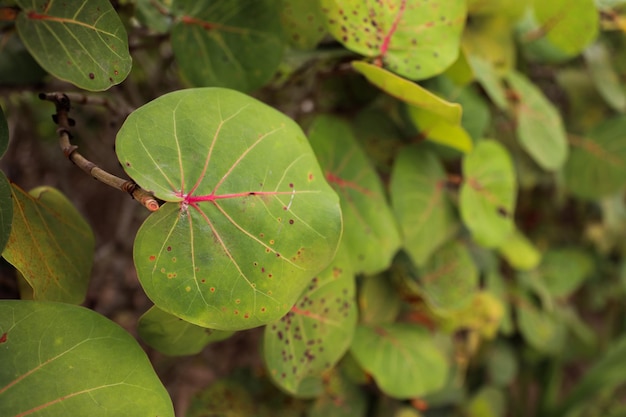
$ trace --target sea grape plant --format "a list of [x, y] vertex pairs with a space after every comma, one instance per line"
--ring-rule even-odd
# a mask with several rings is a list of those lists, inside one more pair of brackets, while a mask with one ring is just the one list
[[[0, 154], [4, 156], [0, 173], [0, 251], [21, 300], [0, 300], [0, 416], [174, 416], [232, 415], [255, 416], [619, 415], [625, 410], [617, 395], [625, 380], [624, 323], [626, 207], [624, 201], [626, 108], [625, 1], [616, 0], [257, 0], [92, 0], [3, 0], [0, 5]], [[133, 273], [150, 304], [132, 324], [85, 308], [97, 243], [91, 215], [74, 188], [39, 185], [27, 192], [21, 186], [10, 147], [30, 135], [53, 134], [49, 123], [29, 123], [51, 108], [62, 155], [100, 182], [130, 194], [146, 210], [132, 242]], [[258, 365], [238, 370], [200, 389], [187, 406], [168, 393], [157, 355], [202, 357], [209, 344], [229, 344], [234, 333], [258, 335]], [[101, 166], [120, 167], [115, 175], [88, 159], [86, 138], [96, 130], [116, 144]], [[584, 367], [590, 371], [574, 381], [562, 381]], [[142, 346], [120, 324], [137, 334]]]

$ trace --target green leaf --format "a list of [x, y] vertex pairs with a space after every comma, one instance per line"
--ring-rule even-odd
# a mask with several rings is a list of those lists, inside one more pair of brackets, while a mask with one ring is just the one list
[[306, 50], [314, 49], [326, 34], [325, 19], [318, 1], [285, 0], [281, 0], [281, 8], [280, 15], [283, 28], [290, 44], [296, 48]]
[[401, 134], [390, 115], [380, 111], [375, 108], [368, 108], [358, 113], [351, 123], [356, 136], [368, 157], [376, 169], [383, 177], [387, 177], [391, 171], [393, 162], [398, 151], [406, 146], [401, 138]]
[[319, 396], [323, 389], [322, 373], [333, 367], [350, 347], [357, 319], [354, 276], [348, 255], [344, 249], [340, 249], [335, 259], [328, 268], [315, 277], [296, 303], [286, 315], [276, 322], [266, 326], [264, 336], [264, 357], [269, 373], [276, 385], [291, 394], [300, 397], [312, 397]]
[[490, 346], [486, 353], [487, 360], [486, 365], [487, 369], [487, 373], [490, 383], [500, 387], [506, 387], [513, 383], [519, 371], [519, 365], [513, 349], [510, 345], [505, 342], [499, 341]]
[[518, 270], [529, 270], [535, 268], [541, 260], [541, 253], [523, 233], [516, 228], [503, 242], [498, 248], [498, 250], [504, 259], [514, 268]]
[[464, 181], [461, 187], [460, 198], [460, 210], [463, 221], [470, 230], [475, 240], [480, 244], [486, 247], [499, 247], [514, 230], [513, 220], [517, 190], [515, 172], [509, 155], [506, 149], [495, 141], [487, 140], [479, 143], [470, 154], [466, 155], [463, 161], [463, 171]]
[[559, 249], [553, 249], [545, 253], [542, 263], [537, 271], [543, 283], [551, 295], [555, 297], [566, 297], [570, 295], [580, 287], [584, 281], [593, 271], [593, 261], [589, 254], [581, 249], [577, 248], [561, 248]]
[[596, 42], [588, 47], [583, 53], [591, 78], [599, 93], [604, 99], [608, 105], [615, 110], [622, 113], [626, 113], [626, 93], [619, 76], [613, 66], [613, 58], [610, 52], [604, 43]]
[[476, 79], [484, 89], [487, 95], [498, 108], [502, 110], [506, 109], [508, 105], [508, 101], [503, 83], [493, 64], [479, 57], [470, 55], [468, 59], [476, 77]]
[[395, 219], [387, 202], [385, 192], [379, 176], [373, 168], [354, 136], [348, 123], [336, 117], [320, 115], [314, 120], [309, 131], [309, 140], [325, 173], [326, 179], [339, 195], [344, 219], [344, 233], [342, 239], [350, 254], [352, 265], [356, 273], [370, 274], [379, 272], [388, 268], [395, 253], [400, 245], [400, 238]]
[[3, 365], [0, 374], [0, 415], [10, 417], [32, 415], [58, 417], [69, 415], [97, 417], [120, 416], [174, 416], [174, 411], [168, 394], [155, 373], [145, 353], [133, 338], [119, 326], [102, 316], [85, 308], [61, 303], [3, 300], [0, 304], [0, 361]]
[[450, 123], [440, 116], [416, 107], [409, 106], [408, 111], [409, 116], [414, 125], [420, 130], [420, 135], [430, 141], [456, 149], [464, 153], [470, 152], [473, 146], [472, 139], [464, 128], [457, 124]]
[[0, 254], [3, 251], [7, 243], [12, 229], [13, 213], [13, 205], [10, 184], [4, 173], [0, 170]]
[[507, 411], [505, 395], [501, 389], [489, 386], [485, 386], [478, 391], [471, 399], [467, 405], [467, 417], [498, 417], [505, 416]]
[[565, 341], [565, 328], [562, 322], [559, 321], [555, 315], [539, 308], [532, 303], [528, 297], [520, 297], [517, 307], [517, 320], [519, 331], [530, 346], [543, 353], [553, 355], [559, 354], [563, 349]]
[[398, 76], [380, 67], [365, 62], [353, 61], [352, 65], [355, 70], [365, 76], [369, 82], [373, 84], [388, 94], [405, 103], [423, 109], [440, 116], [447, 121], [454, 124], [459, 124], [462, 116], [462, 109], [460, 105], [456, 103], [451, 103], [443, 99], [426, 89], [415, 83]]
[[430, 307], [439, 312], [461, 308], [465, 306], [471, 301], [478, 286], [478, 271], [466, 247], [461, 243], [454, 241], [449, 243], [434, 253], [423, 267], [419, 269], [418, 279], [419, 293], [423, 295]]
[[8, 126], [2, 107], [0, 107], [0, 159], [4, 155], [8, 147], [9, 141], [9, 133]]
[[445, 191], [447, 177], [442, 165], [435, 155], [424, 149], [417, 147], [409, 147], [397, 156], [393, 169], [390, 181], [390, 192], [393, 209], [401, 229], [404, 241], [404, 248], [417, 266], [423, 265], [431, 255], [435, 251], [455, 234], [458, 228], [458, 223], [451, 204]]
[[134, 0], [135, 10], [134, 17], [145, 26], [158, 33], [167, 33], [170, 29], [172, 24], [172, 20], [170, 16], [166, 16], [161, 10], [169, 10], [168, 5], [171, 5], [171, 0]]
[[359, 317], [361, 322], [371, 325], [390, 323], [394, 322], [398, 315], [402, 306], [402, 301], [398, 293], [393, 285], [389, 276], [385, 274], [378, 274], [380, 275], [365, 276], [361, 282], [358, 299], [359, 303]]
[[442, 72], [454, 62], [458, 55], [461, 35], [465, 24], [466, 14], [466, 0], [431, 0], [426, 4], [396, 0], [387, 2], [352, 0], [321, 0], [322, 8], [326, 16], [328, 28], [331, 34], [348, 49], [368, 57], [375, 57], [381, 60], [383, 65], [401, 76], [416, 80], [429, 78]]
[[17, 30], [24, 44], [40, 65], [50, 73], [63, 80], [68, 81], [81, 88], [92, 91], [102, 91], [123, 81], [130, 71], [132, 63], [128, 50], [128, 41], [126, 31], [118, 15], [108, 0], [88, 0], [66, 2], [43, 0], [17, 0], [18, 5], [23, 9], [17, 19]]
[[283, 55], [284, 47], [277, 0], [256, 0], [252, 2], [245, 0], [205, 0], [191, 1], [175, 0], [172, 8], [179, 19], [172, 29], [172, 48], [183, 77], [195, 86], [220, 86], [245, 91], [255, 90], [268, 82], [279, 66]]
[[137, 330], [140, 337], [149, 345], [160, 352], [172, 356], [192, 355], [199, 353], [208, 344], [226, 339], [232, 335], [232, 332], [210, 329], [198, 326], [185, 321], [162, 310], [154, 306], [140, 317]]
[[119, 160], [132, 179], [167, 203], [149, 217], [139, 230], [134, 244], [134, 258], [139, 278], [146, 293], [159, 308], [197, 325], [222, 330], [239, 330], [273, 322], [286, 314], [313, 277], [334, 258], [342, 228], [339, 198], [327, 183], [303, 132], [292, 120], [261, 102], [238, 92], [217, 88], [180, 90], [162, 96], [132, 113], [118, 132], [116, 147]]
[[593, 0], [578, 0], [574, 2], [567, 0], [553, 0], [549, 1], [533, 0], [534, 16], [541, 27], [538, 29], [548, 41], [568, 56], [576, 56], [581, 52], [597, 37], [599, 28], [599, 16]]
[[564, 164], [568, 155], [568, 144], [565, 129], [559, 113], [553, 104], [549, 102], [542, 92], [523, 75], [517, 72], [512, 72], [507, 75], [507, 81], [519, 96], [519, 101], [516, 106], [517, 120], [517, 135], [523, 149], [545, 170], [552, 171], [560, 169]]
[[462, 42], [464, 50], [471, 56], [479, 57], [486, 62], [500, 75], [504, 75], [514, 69], [516, 64], [516, 55], [517, 51], [513, 34], [514, 26], [508, 16], [501, 13], [492, 15], [477, 17], [473, 18], [465, 31]]
[[11, 234], [2, 256], [22, 274], [34, 291], [34, 299], [41, 301], [59, 301], [78, 304], [84, 300], [89, 282], [95, 243], [93, 234], [90, 227], [69, 200], [59, 191], [50, 187], [38, 187], [27, 193], [12, 184], [13, 218]]
[[455, 306], [447, 306], [435, 312], [439, 313], [438, 322], [439, 329], [448, 333], [460, 332], [471, 332], [473, 337], [477, 335], [484, 339], [494, 339], [501, 325], [505, 313], [503, 304], [495, 294], [487, 291], [477, 291], [476, 284], [474, 287], [468, 289], [469, 293], [466, 299], [469, 297], [469, 302], [465, 301], [461, 308], [451, 309]]
[[406, 323], [397, 323], [373, 327], [364, 325], [357, 326], [351, 348], [351, 352], [362, 367], [371, 374], [380, 389], [389, 396], [401, 399], [420, 397], [443, 388], [448, 375], [448, 365], [446, 359], [439, 348], [434, 344], [432, 337], [426, 329], [420, 326]]
[[616, 117], [605, 120], [593, 128], [582, 138], [574, 138], [572, 151], [564, 170], [564, 176], [567, 187], [576, 196], [588, 199], [595, 199], [616, 193], [626, 185], [626, 148], [625, 143], [626, 117]]

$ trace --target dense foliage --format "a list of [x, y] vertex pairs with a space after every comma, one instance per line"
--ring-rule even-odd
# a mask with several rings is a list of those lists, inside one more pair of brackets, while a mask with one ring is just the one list
[[[194, 355], [237, 332], [263, 327], [259, 349], [263, 367], [243, 367], [197, 393], [184, 415], [294, 416], [621, 416], [626, 410], [620, 388], [626, 380], [625, 296], [626, 172], [626, 56], [624, 52], [626, 1], [614, 0], [166, 0], [90, 1], [0, 0], [0, 154], [21, 137], [8, 129], [21, 107], [54, 114], [55, 134], [49, 121], [37, 127], [41, 134], [57, 135], [63, 155], [102, 183], [129, 193], [147, 210], [133, 243], [136, 278], [153, 305], [139, 320], [136, 331], [143, 344], [170, 357]], [[172, 401], [139, 343], [116, 323], [84, 306], [96, 244], [91, 226], [67, 196], [51, 186], [39, 186], [27, 192], [0, 171], [0, 251], [15, 272], [21, 300], [0, 300], [0, 416], [124, 415], [174, 416]], [[114, 175], [89, 161], [107, 157], [88, 155], [74, 144], [80, 123], [93, 135], [115, 126], [115, 155], [127, 178]], [[102, 109], [98, 118], [76, 110], [83, 105]]]

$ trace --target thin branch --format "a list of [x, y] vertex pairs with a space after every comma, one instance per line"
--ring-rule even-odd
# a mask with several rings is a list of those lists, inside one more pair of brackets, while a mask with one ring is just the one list
[[59, 136], [59, 144], [65, 156], [77, 166], [97, 180], [112, 187], [128, 193], [136, 200], [151, 211], [156, 211], [160, 206], [159, 201], [149, 192], [141, 188], [133, 181], [120, 178], [102, 169], [95, 164], [85, 158], [77, 151], [77, 146], [71, 144], [71, 138], [70, 127], [74, 125], [74, 121], [68, 115], [70, 108], [70, 100], [68, 95], [60, 93], [43, 93], [39, 95], [39, 99], [50, 101], [54, 103], [56, 108], [56, 113], [53, 118], [58, 127], [57, 132]]

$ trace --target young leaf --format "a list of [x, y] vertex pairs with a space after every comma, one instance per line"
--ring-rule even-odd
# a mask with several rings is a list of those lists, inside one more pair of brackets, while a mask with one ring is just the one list
[[266, 325], [264, 336], [264, 357], [270, 375], [276, 384], [284, 390], [300, 397], [311, 397], [320, 395], [323, 388], [322, 373], [333, 367], [349, 348], [357, 321], [354, 275], [348, 255], [344, 249], [340, 249], [335, 259], [327, 269], [316, 276], [289, 312], [277, 322]]
[[459, 104], [449, 102], [439, 97], [426, 89], [415, 83], [398, 76], [380, 67], [365, 62], [355, 61], [351, 63], [355, 70], [365, 76], [368, 81], [395, 98], [408, 104], [428, 111], [441, 117], [452, 124], [459, 124], [462, 116], [462, 109]]
[[520, 270], [529, 270], [535, 268], [541, 260], [541, 253], [523, 233], [516, 228], [503, 242], [497, 249], [502, 256], [513, 268]]
[[277, 0], [256, 0], [252, 2], [245, 0], [199, 0], [195, 1], [175, 0], [172, 7], [179, 19], [172, 29], [172, 48], [183, 77], [196, 86], [220, 86], [245, 91], [254, 90], [266, 83], [276, 71], [281, 61], [284, 47]]
[[416, 107], [408, 106], [408, 114], [415, 127], [419, 129], [421, 136], [430, 141], [456, 149], [464, 153], [470, 152], [473, 146], [472, 139], [464, 128], [457, 124], [453, 124], [448, 122], [440, 116]]
[[33, 289], [34, 300], [44, 301], [59, 301], [78, 304], [84, 300], [90, 276], [95, 242], [91, 229], [81, 215], [67, 198], [56, 189], [49, 187], [38, 187], [27, 193], [12, 184], [13, 218], [11, 234], [2, 256], [21, 273]]
[[593, 0], [578, 0], [574, 2], [567, 0], [553, 0], [549, 1], [539, 0], [533, 0], [533, 7], [534, 15], [541, 28], [536, 29], [545, 35], [548, 41], [568, 56], [575, 56], [584, 50], [597, 36], [599, 28], [599, 15]]
[[501, 145], [494, 141], [482, 141], [475, 147], [473, 152], [466, 156], [463, 161], [463, 171], [464, 181], [461, 187], [460, 198], [460, 206], [461, 216], [465, 224], [471, 231], [475, 240], [480, 244], [486, 247], [499, 247], [514, 229], [513, 218], [517, 191], [517, 187], [513, 165], [507, 150]]
[[185, 321], [162, 310], [154, 306], [140, 317], [137, 330], [140, 337], [149, 345], [160, 352], [172, 356], [192, 355], [198, 353], [206, 346], [210, 343], [220, 341], [226, 339], [232, 335], [232, 332], [210, 329], [198, 326]]
[[438, 390], [443, 387], [448, 376], [448, 364], [440, 349], [433, 343], [433, 339], [426, 329], [420, 326], [406, 323], [397, 323], [378, 326], [358, 325], [351, 347], [351, 352], [362, 367], [371, 374], [380, 389], [388, 395], [395, 398], [404, 399], [420, 397]]
[[552, 171], [560, 169], [566, 161], [568, 153], [568, 147], [566, 135], [562, 120], [556, 108], [545, 97], [538, 88], [531, 83], [524, 75], [513, 71], [507, 75], [507, 80], [520, 98], [516, 106], [517, 118], [517, 135], [523, 149], [545, 170]]
[[595, 199], [615, 193], [626, 185], [626, 148], [623, 144], [626, 125], [626, 117], [616, 117], [604, 121], [590, 130], [583, 138], [576, 138], [573, 142], [573, 148], [564, 170], [564, 176], [566, 184], [570, 191], [577, 196], [588, 199]]
[[400, 153], [396, 159], [393, 169], [390, 182], [390, 190], [392, 205], [404, 238], [404, 248], [417, 266], [423, 265], [431, 255], [435, 251], [457, 231], [458, 223], [449, 200], [445, 192], [446, 174], [440, 162], [433, 154], [426, 150], [418, 147], [410, 147]]
[[312, 49], [319, 43], [326, 34], [325, 19], [318, 1], [286, 0], [281, 0], [281, 10], [280, 15], [283, 28], [291, 45], [299, 49], [307, 50]]
[[362, 55], [381, 59], [384, 66], [402, 76], [416, 80], [429, 78], [442, 72], [455, 61], [458, 55], [460, 40], [466, 17], [466, 5], [464, 0], [432, 0], [426, 3], [402, 0], [382, 2], [370, 0], [321, 0], [322, 6], [330, 33], [347, 48]]
[[128, 41], [125, 29], [117, 13], [108, 0], [86, 0], [65, 2], [44, 0], [17, 0], [18, 5], [22, 8], [16, 23], [19, 35], [29, 51], [41, 66], [56, 77], [72, 83], [81, 88], [92, 91], [102, 91], [123, 81], [131, 70], [132, 61], [128, 49]]
[[371, 274], [380, 272], [389, 267], [393, 256], [400, 246], [400, 238], [395, 219], [387, 202], [385, 192], [379, 176], [375, 171], [354, 136], [349, 124], [341, 119], [330, 116], [318, 116], [312, 123], [309, 133], [309, 139], [328, 180], [340, 197], [344, 222], [343, 242], [350, 254], [355, 273]]
[[174, 411], [168, 394], [155, 373], [145, 353], [133, 338], [116, 324], [96, 313], [85, 308], [61, 303], [4, 300], [0, 302], [0, 361], [2, 368], [0, 375], [0, 415], [5, 416], [43, 415], [53, 417], [70, 415], [95, 417], [120, 416], [145, 416], [174, 417]]
[[139, 230], [134, 244], [134, 258], [139, 278], [147, 294], [159, 308], [197, 325], [222, 330], [242, 330], [275, 321], [287, 313], [314, 275], [324, 269], [334, 256], [342, 229], [341, 212], [337, 195], [327, 183], [303, 132], [292, 120], [261, 102], [235, 91], [216, 88], [181, 90], [162, 96], [132, 113], [119, 131], [116, 143], [118, 158], [128, 174], [140, 185], [167, 203], [149, 217]]

